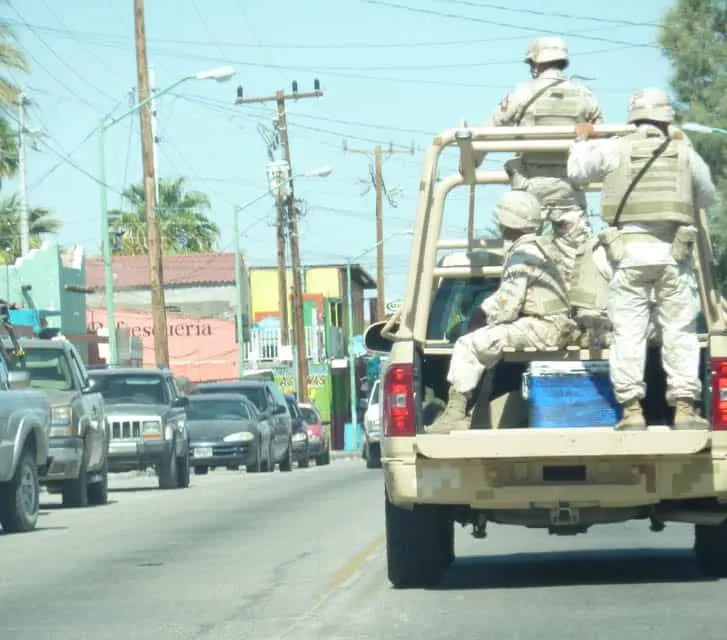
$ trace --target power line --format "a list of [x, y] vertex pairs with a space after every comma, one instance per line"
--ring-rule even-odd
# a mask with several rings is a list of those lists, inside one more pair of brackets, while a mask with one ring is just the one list
[[368, 4], [403, 10], [408, 12], [439, 17], [443, 17], [505, 28], [517, 29], [533, 33], [559, 35], [575, 38], [584, 39], [628, 46], [659, 49], [658, 45], [651, 43], [637, 44], [630, 42], [601, 37], [590, 34], [584, 35], [583, 31], [578, 32], [558, 30], [558, 31], [497, 21], [471, 16], [466, 16], [456, 13], [413, 7], [383, 0], [362, 0]]

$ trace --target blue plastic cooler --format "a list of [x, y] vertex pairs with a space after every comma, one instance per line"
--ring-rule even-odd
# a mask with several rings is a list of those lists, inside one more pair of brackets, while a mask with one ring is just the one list
[[560, 428], [613, 427], [620, 420], [622, 413], [621, 406], [616, 402], [609, 376], [608, 362], [601, 361], [562, 362], [539, 361], [530, 363], [523, 381], [523, 396], [529, 400], [530, 408], [530, 428]]

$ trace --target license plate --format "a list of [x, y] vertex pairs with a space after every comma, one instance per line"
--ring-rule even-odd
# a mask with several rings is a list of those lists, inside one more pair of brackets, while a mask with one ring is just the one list
[[194, 449], [194, 458], [211, 458], [213, 455], [213, 451], [211, 447], [198, 447]]

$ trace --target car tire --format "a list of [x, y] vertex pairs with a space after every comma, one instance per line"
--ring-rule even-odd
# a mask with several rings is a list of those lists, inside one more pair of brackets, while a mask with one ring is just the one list
[[88, 503], [91, 505], [98, 506], [108, 504], [108, 460], [106, 460], [101, 470], [102, 479], [98, 482], [88, 485]]
[[322, 466], [329, 465], [331, 460], [330, 451], [326, 451], [326, 452], [320, 455], [316, 459], [316, 466]]
[[267, 463], [263, 471], [270, 473], [274, 472], [276, 464], [273, 455], [273, 443], [271, 438], [268, 444], [268, 448]]
[[421, 588], [435, 585], [441, 579], [445, 566], [443, 549], [445, 541], [442, 524], [442, 515], [435, 507], [428, 505], [415, 505], [411, 510], [394, 505], [386, 495], [385, 500], [385, 524], [388, 579], [394, 588]]
[[293, 469], [293, 458], [292, 441], [289, 440], [287, 450], [279, 464], [279, 472], [291, 472]]
[[704, 576], [712, 578], [722, 578], [727, 577], [727, 522], [717, 526], [703, 525], [695, 525], [695, 531], [694, 552], [699, 570]]
[[88, 472], [86, 462], [85, 451], [81, 461], [78, 477], [71, 480], [67, 480], [63, 482], [62, 497], [62, 503], [63, 507], [77, 508], [88, 506], [89, 500], [89, 493]]
[[191, 467], [189, 455], [189, 448], [187, 447], [184, 455], [176, 458], [177, 474], [177, 488], [187, 488], [190, 486], [191, 476]]
[[256, 460], [254, 464], [250, 465], [246, 465], [246, 473], [258, 473], [262, 472], [263, 468], [262, 456], [263, 450], [263, 444], [262, 437], [259, 437], [257, 445]]
[[171, 450], [167, 459], [157, 466], [158, 483], [159, 489], [166, 490], [176, 489], [178, 486], [178, 474], [177, 459], [175, 453], [176, 446], [174, 442], [172, 442]]
[[37, 465], [30, 449], [26, 448], [21, 456], [13, 478], [7, 483], [0, 486], [0, 523], [5, 533], [19, 533], [28, 532], [36, 528], [39, 512], [39, 499], [40, 489]]
[[379, 469], [382, 467], [381, 460], [381, 452], [380, 443], [368, 444], [368, 448], [366, 460], [366, 469]]
[[298, 468], [309, 468], [310, 466], [310, 459], [306, 454], [306, 457], [299, 459], [297, 465], [298, 463]]
[[200, 465], [194, 467], [194, 471], [195, 475], [204, 475], [208, 474], [209, 468], [208, 466], [204, 466]]

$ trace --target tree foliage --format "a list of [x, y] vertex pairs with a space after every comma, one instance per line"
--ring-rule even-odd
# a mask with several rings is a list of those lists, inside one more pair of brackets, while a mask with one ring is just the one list
[[[16, 195], [11, 196], [0, 200], [0, 260], [5, 264], [12, 264], [21, 254], [20, 227], [20, 201]], [[54, 217], [48, 209], [42, 208], [34, 208], [29, 210], [29, 219], [31, 248], [39, 248], [45, 235], [57, 233], [61, 227], [61, 221]]]
[[[681, 110], [681, 119], [727, 130], [727, 0], [677, 0], [664, 16], [659, 33], [659, 42], [672, 67], [671, 86]], [[719, 201], [711, 211], [711, 231], [723, 293], [727, 292], [727, 135], [707, 134], [689, 134], [695, 147], [709, 165], [720, 193]]]
[[[161, 180], [159, 184], [159, 194], [158, 215], [163, 251], [169, 254], [186, 254], [210, 252], [214, 250], [219, 234], [219, 227], [206, 216], [211, 206], [207, 195], [197, 191], [185, 191], [183, 177], [172, 180]], [[119, 239], [114, 248], [114, 255], [148, 255], [145, 198], [143, 184], [135, 184], [123, 191], [123, 196], [129, 206], [129, 210], [114, 210], [109, 213], [111, 233]]]

